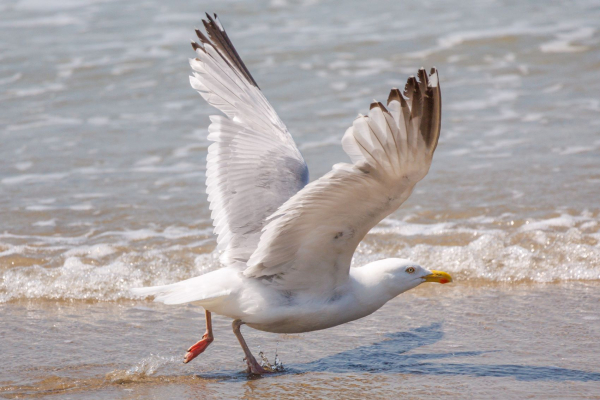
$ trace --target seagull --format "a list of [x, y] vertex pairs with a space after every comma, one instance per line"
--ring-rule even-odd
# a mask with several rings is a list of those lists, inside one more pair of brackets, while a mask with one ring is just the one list
[[359, 115], [345, 132], [341, 145], [353, 163], [334, 164], [330, 172], [310, 183], [307, 166], [291, 135], [263, 94], [233, 45], [217, 16], [208, 14], [204, 24], [206, 35], [196, 28], [199, 42], [191, 41], [197, 57], [189, 61], [193, 72], [189, 83], [209, 103], [225, 115], [211, 116], [208, 139], [213, 142], [208, 148], [206, 185], [222, 268], [190, 279], [167, 285], [131, 289], [136, 296], [155, 296], [155, 301], [170, 305], [191, 303], [205, 309], [206, 331], [201, 340], [188, 349], [183, 361], [187, 363], [205, 351], [214, 338], [211, 317], [213, 313], [233, 319], [232, 328], [244, 352], [249, 374], [263, 374], [271, 371], [257, 362], [240, 331], [242, 325], [271, 333], [299, 333], [326, 329], [370, 315], [390, 300], [424, 282], [448, 283], [453, 279], [445, 272], [429, 270], [410, 260], [393, 258], [376, 261], [357, 268], [351, 268], [352, 255], [365, 235], [384, 218], [396, 210], [410, 195], [414, 187], [428, 172], [438, 141], [441, 125], [441, 94], [437, 69], [432, 68], [429, 75], [421, 68], [416, 76], [409, 77], [402, 94], [397, 88], [391, 89], [386, 105], [374, 100], [367, 115]]

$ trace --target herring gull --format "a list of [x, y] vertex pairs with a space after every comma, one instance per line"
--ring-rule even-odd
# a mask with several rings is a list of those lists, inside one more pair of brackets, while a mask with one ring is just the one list
[[168, 285], [132, 289], [134, 294], [155, 297], [155, 301], [170, 304], [192, 303], [203, 307], [206, 317], [206, 332], [200, 341], [189, 348], [183, 360], [187, 363], [204, 351], [213, 340], [211, 312], [233, 319], [233, 330], [243, 349], [249, 372], [256, 374], [269, 372], [256, 361], [240, 332], [240, 326], [244, 324], [258, 330], [277, 333], [298, 333], [325, 329], [367, 316], [398, 295], [425, 282], [451, 283], [452, 279], [446, 272], [428, 270], [409, 260], [392, 258], [376, 261], [359, 268], [350, 268], [354, 252], [369, 230], [394, 211], [409, 197], [416, 183], [427, 174], [439, 138], [441, 118], [441, 95], [437, 70], [432, 68], [429, 76], [423, 68], [408, 79], [403, 93], [393, 88], [385, 105], [375, 100], [366, 116], [359, 115], [344, 134], [341, 145], [353, 162], [335, 164], [329, 173], [309, 184], [307, 165], [287, 129], [263, 94], [234, 47], [216, 15], [203, 20], [207, 35], [196, 29], [199, 42], [191, 41], [197, 57], [189, 61], [193, 71], [190, 83], [208, 103], [226, 115], [211, 116], [208, 139], [213, 142], [208, 149], [206, 186], [223, 268], [186, 280]]

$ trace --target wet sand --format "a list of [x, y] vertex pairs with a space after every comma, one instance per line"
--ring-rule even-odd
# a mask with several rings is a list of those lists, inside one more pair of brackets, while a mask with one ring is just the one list
[[600, 398], [600, 363], [597, 352], [600, 341], [599, 284], [578, 282], [545, 285], [467, 284], [458, 282], [450, 285], [424, 285], [395, 299], [378, 312], [364, 319], [325, 331], [296, 335], [269, 334], [243, 328], [253, 352], [262, 351], [272, 363], [276, 352], [285, 368], [283, 372], [259, 378], [245, 374], [243, 356], [226, 319], [215, 317], [215, 341], [203, 355], [186, 365], [180, 363], [186, 348], [201, 337], [203, 320], [202, 310], [191, 306], [169, 307], [149, 302], [124, 301], [115, 303], [22, 301], [0, 305], [0, 313], [12, 316], [0, 329], [1, 377], [0, 396], [11, 398], [55, 396], [59, 398], [191, 398], [208, 399], [231, 398], [399, 398], [466, 398]]

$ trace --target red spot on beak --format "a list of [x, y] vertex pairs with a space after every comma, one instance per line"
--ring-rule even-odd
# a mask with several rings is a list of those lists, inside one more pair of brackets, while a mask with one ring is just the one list
[[439, 283], [444, 284], [448, 283], [449, 281], [447, 279], [443, 278], [439, 280]]

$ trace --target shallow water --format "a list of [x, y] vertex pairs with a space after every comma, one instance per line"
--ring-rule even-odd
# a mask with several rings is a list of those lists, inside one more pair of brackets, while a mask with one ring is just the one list
[[[301, 392], [305, 397], [386, 397], [398, 393], [419, 398], [442, 396], [553, 397], [599, 395], [600, 364], [592, 356], [600, 350], [598, 299], [600, 279], [600, 45], [600, 8], [595, 1], [530, 3], [494, 2], [449, 3], [431, 0], [420, 4], [304, 1], [194, 3], [180, 2], [54, 1], [25, 0], [0, 3], [0, 214], [0, 352], [11, 355], [0, 360], [0, 396], [147, 397], [293, 397]], [[392, 256], [411, 258], [427, 267], [450, 271], [457, 283], [441, 287], [429, 285], [402, 296], [371, 317], [327, 331], [303, 335], [279, 336], [245, 330], [255, 351], [260, 345], [272, 360], [276, 345], [287, 372], [264, 379], [248, 380], [227, 321], [217, 319], [218, 338], [203, 358], [185, 366], [179, 364], [184, 349], [200, 338], [201, 312], [193, 307], [164, 307], [130, 297], [128, 287], [169, 283], [218, 268], [204, 186], [208, 115], [215, 114], [189, 86], [187, 58], [193, 56], [189, 42], [204, 10], [217, 11], [249, 69], [294, 136], [315, 180], [337, 162], [348, 161], [338, 142], [357, 113], [366, 113], [373, 98], [385, 101], [390, 87], [399, 86], [421, 66], [436, 66], [440, 72], [443, 100], [442, 134], [431, 171], [400, 210], [377, 226], [358, 249], [354, 265]]]
[[252, 380], [244, 372], [243, 354], [232, 333], [229, 320], [215, 317], [215, 340], [206, 352], [187, 366], [181, 362], [185, 349], [202, 336], [202, 312], [193, 306], [169, 307], [152, 303], [127, 301], [95, 303], [22, 301], [1, 305], [0, 310], [12, 316], [0, 329], [0, 335], [10, 341], [9, 347], [3, 339], [1, 367], [6, 371], [0, 383], [0, 395], [9, 398], [33, 397], [53, 394], [75, 398], [364, 398], [366, 390], [370, 398], [421, 398], [446, 396], [450, 398], [523, 398], [527, 396], [546, 398], [597, 398], [600, 385], [600, 365], [596, 352], [600, 328], [597, 306], [600, 299], [600, 284], [579, 282], [541, 285], [486, 285], [422, 286], [397, 298], [370, 317], [328, 330], [300, 335], [267, 334], [245, 328], [244, 333], [255, 352], [262, 351], [272, 363], [276, 352], [284, 364], [284, 372]]

